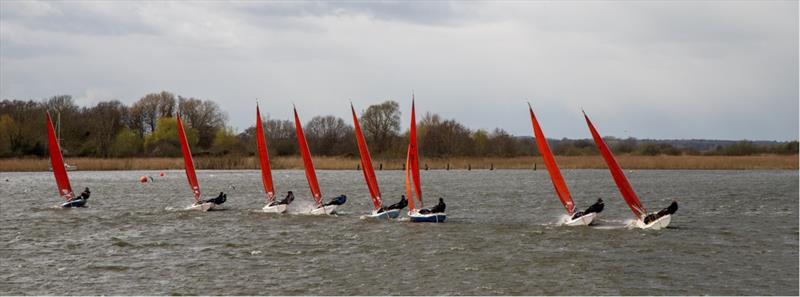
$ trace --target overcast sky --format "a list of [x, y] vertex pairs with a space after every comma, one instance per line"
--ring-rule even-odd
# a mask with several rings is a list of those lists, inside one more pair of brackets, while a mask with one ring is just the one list
[[500, 127], [515, 135], [532, 135], [526, 101], [532, 102], [547, 138], [591, 138], [580, 112], [583, 107], [602, 135], [644, 138], [695, 138], [772, 140], [796, 140], [798, 136], [798, 2], [739, 1], [677, 2], [403, 2], [391, 3], [355, 2], [28, 2], [1, 1], [0, 6], [0, 99], [39, 99], [59, 94], [71, 94], [82, 107], [113, 99], [130, 104], [148, 93], [163, 91], [217, 101], [230, 117], [229, 125], [240, 131], [254, 124], [255, 98], [272, 118], [291, 119], [291, 103], [295, 103], [304, 122], [316, 115], [334, 114], [350, 122], [348, 101], [352, 100], [359, 111], [390, 98], [401, 103], [404, 130], [408, 125], [412, 89], [416, 94], [418, 113], [435, 112], [446, 118], [454, 118], [473, 129]]

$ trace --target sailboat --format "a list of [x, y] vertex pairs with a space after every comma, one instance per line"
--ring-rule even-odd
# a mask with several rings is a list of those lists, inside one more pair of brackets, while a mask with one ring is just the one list
[[541, 155], [549, 174], [556, 193], [560, 201], [566, 209], [568, 216], [563, 222], [564, 225], [571, 226], [582, 226], [589, 225], [594, 219], [599, 212], [591, 212], [578, 214], [578, 217], [575, 217], [575, 206], [567, 185], [562, 175], [535, 115], [529, 102], [529, 111], [534, 132], [534, 135], [538, 149]]
[[262, 182], [266, 196], [266, 204], [262, 210], [263, 212], [274, 213], [281, 213], [285, 212], [288, 205], [286, 204], [280, 204], [274, 203], [276, 198], [271, 172], [266, 141], [263, 128], [259, 107], [257, 103], [256, 116], [257, 114], [256, 125], [256, 140], [257, 148], [260, 164]]
[[415, 113], [415, 104], [412, 94], [412, 103], [411, 118], [409, 136], [409, 142], [405, 170], [405, 182], [409, 209], [408, 214], [410, 222], [430, 222], [441, 223], [445, 221], [447, 217], [446, 213], [442, 212], [434, 213], [421, 213], [420, 211], [423, 207], [421, 184], [421, 180], [419, 170], [419, 159], [416, 128]]
[[371, 157], [360, 126], [356, 113], [351, 102], [351, 110], [354, 123], [355, 134], [361, 159], [361, 166], [365, 179], [373, 204], [373, 210], [371, 214], [363, 216], [361, 218], [370, 219], [384, 219], [397, 218], [400, 213], [400, 209], [394, 209], [383, 211], [381, 211], [382, 204], [381, 199], [381, 194], [372, 164]]
[[635, 221], [628, 225], [628, 227], [646, 229], [652, 229], [656, 230], [667, 227], [671, 220], [671, 216], [677, 209], [677, 203], [675, 202], [669, 207], [657, 213], [649, 214], [647, 210], [641, 203], [625, 175], [599, 133], [597, 131], [585, 112], [583, 112], [587, 124], [597, 147], [605, 161], [614, 180], [623, 198], [636, 217]]
[[317, 179], [315, 171], [308, 146], [296, 108], [294, 108], [294, 118], [298, 143], [303, 161], [307, 180], [309, 185], [312, 196], [315, 202], [314, 208], [308, 213], [313, 215], [334, 214], [338, 205], [324, 205], [322, 202], [322, 196]]
[[48, 135], [48, 146], [50, 155], [51, 167], [54, 174], [59, 195], [67, 201], [59, 205], [63, 208], [78, 207], [84, 207], [87, 200], [80, 196], [76, 198], [71, 186], [59, 144], [57, 140], [52, 120], [49, 113], [47, 113]]
[[191, 153], [180, 115], [178, 113], [177, 118], [177, 129], [185, 165], [185, 170], [190, 188], [194, 196], [195, 202], [186, 209], [193, 210], [207, 211], [214, 208], [216, 204], [213, 202], [208, 202], [201, 200], [201, 193], [199, 183], [197, 178]]

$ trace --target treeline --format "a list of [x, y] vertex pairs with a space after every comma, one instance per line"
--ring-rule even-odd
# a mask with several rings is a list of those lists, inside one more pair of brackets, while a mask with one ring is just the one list
[[[39, 101], [3, 100], [0, 104], [0, 157], [47, 156], [45, 114], [49, 111], [56, 124], [62, 148], [66, 156], [99, 157], [178, 157], [180, 153], [175, 116], [179, 113], [184, 120], [188, 139], [194, 155], [255, 155], [255, 126], [237, 134], [227, 124], [227, 115], [214, 101], [178, 96], [164, 91], [146, 95], [130, 106], [115, 100], [99, 103], [92, 107], [78, 107], [69, 95], [56, 96]], [[511, 157], [539, 155], [533, 138], [513, 136], [498, 127], [492, 131], [472, 130], [453, 119], [444, 119], [439, 115], [427, 112], [418, 121], [418, 138], [421, 152], [424, 156], [436, 158], [463, 157]], [[607, 143], [616, 154], [657, 155], [748, 155], [768, 153], [783, 154], [798, 154], [798, 141], [763, 146], [747, 140], [709, 150], [701, 151], [688, 147], [650, 140], [624, 139], [605, 137]], [[359, 120], [373, 156], [389, 158], [404, 158], [406, 151], [408, 129], [401, 129], [401, 114], [399, 104], [392, 100], [366, 107]], [[314, 117], [303, 126], [313, 155], [356, 157], [358, 153], [351, 121], [330, 115]], [[269, 119], [264, 121], [270, 154], [280, 156], [299, 154], [294, 124], [291, 120]], [[548, 139], [550, 145], [556, 155], [596, 155], [597, 151], [592, 139]]]

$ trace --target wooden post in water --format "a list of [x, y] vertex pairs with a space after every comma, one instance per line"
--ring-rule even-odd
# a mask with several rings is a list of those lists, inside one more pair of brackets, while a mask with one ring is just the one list
[[427, 163], [425, 163], [425, 170], [428, 171], [429, 169], [429, 167]]
[[379, 163], [379, 170], [381, 170], [382, 172], [383, 164], [381, 163]]
[[493, 167], [493, 163], [490, 163], [490, 171], [494, 169]]
[[402, 170], [405, 171], [406, 169], [406, 165], [404, 162], [402, 165]]
[[451, 170], [450, 169], [450, 163], [447, 163], [446, 168], [447, 171]]
[[468, 164], [468, 171], [471, 171], [471, 164]]
[[360, 164], [357, 164], [357, 168], [356, 169], [357, 171], [360, 170]]
[[537, 169], [537, 165], [535, 162], [534, 165], [533, 170], [536, 171]]

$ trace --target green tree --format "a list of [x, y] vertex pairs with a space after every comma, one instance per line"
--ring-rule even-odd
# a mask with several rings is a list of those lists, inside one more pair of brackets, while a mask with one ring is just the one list
[[224, 155], [238, 150], [239, 140], [231, 127], [226, 127], [218, 130], [213, 141], [211, 151], [215, 154]]
[[112, 156], [119, 157], [129, 157], [138, 155], [142, 151], [143, 145], [143, 140], [137, 133], [130, 129], [126, 127], [121, 129], [119, 133], [115, 136], [111, 146], [110, 153]]
[[[168, 117], [164, 118], [160, 118], [157, 122], [155, 132], [145, 137], [144, 142], [144, 146], [146, 153], [155, 156], [171, 156], [173, 157], [181, 155], [180, 142], [178, 136], [177, 119], [173, 117]], [[193, 148], [198, 142], [198, 131], [188, 125], [184, 124], [184, 128], [187, 138], [188, 144]]]
[[473, 141], [474, 147], [474, 154], [477, 156], [487, 156], [490, 150], [489, 136], [487, 132], [482, 129], [477, 129], [471, 136]]
[[14, 120], [11, 116], [7, 114], [0, 115], [0, 157], [6, 157], [12, 155], [11, 145], [12, 135], [12, 131], [16, 131], [16, 124]]

